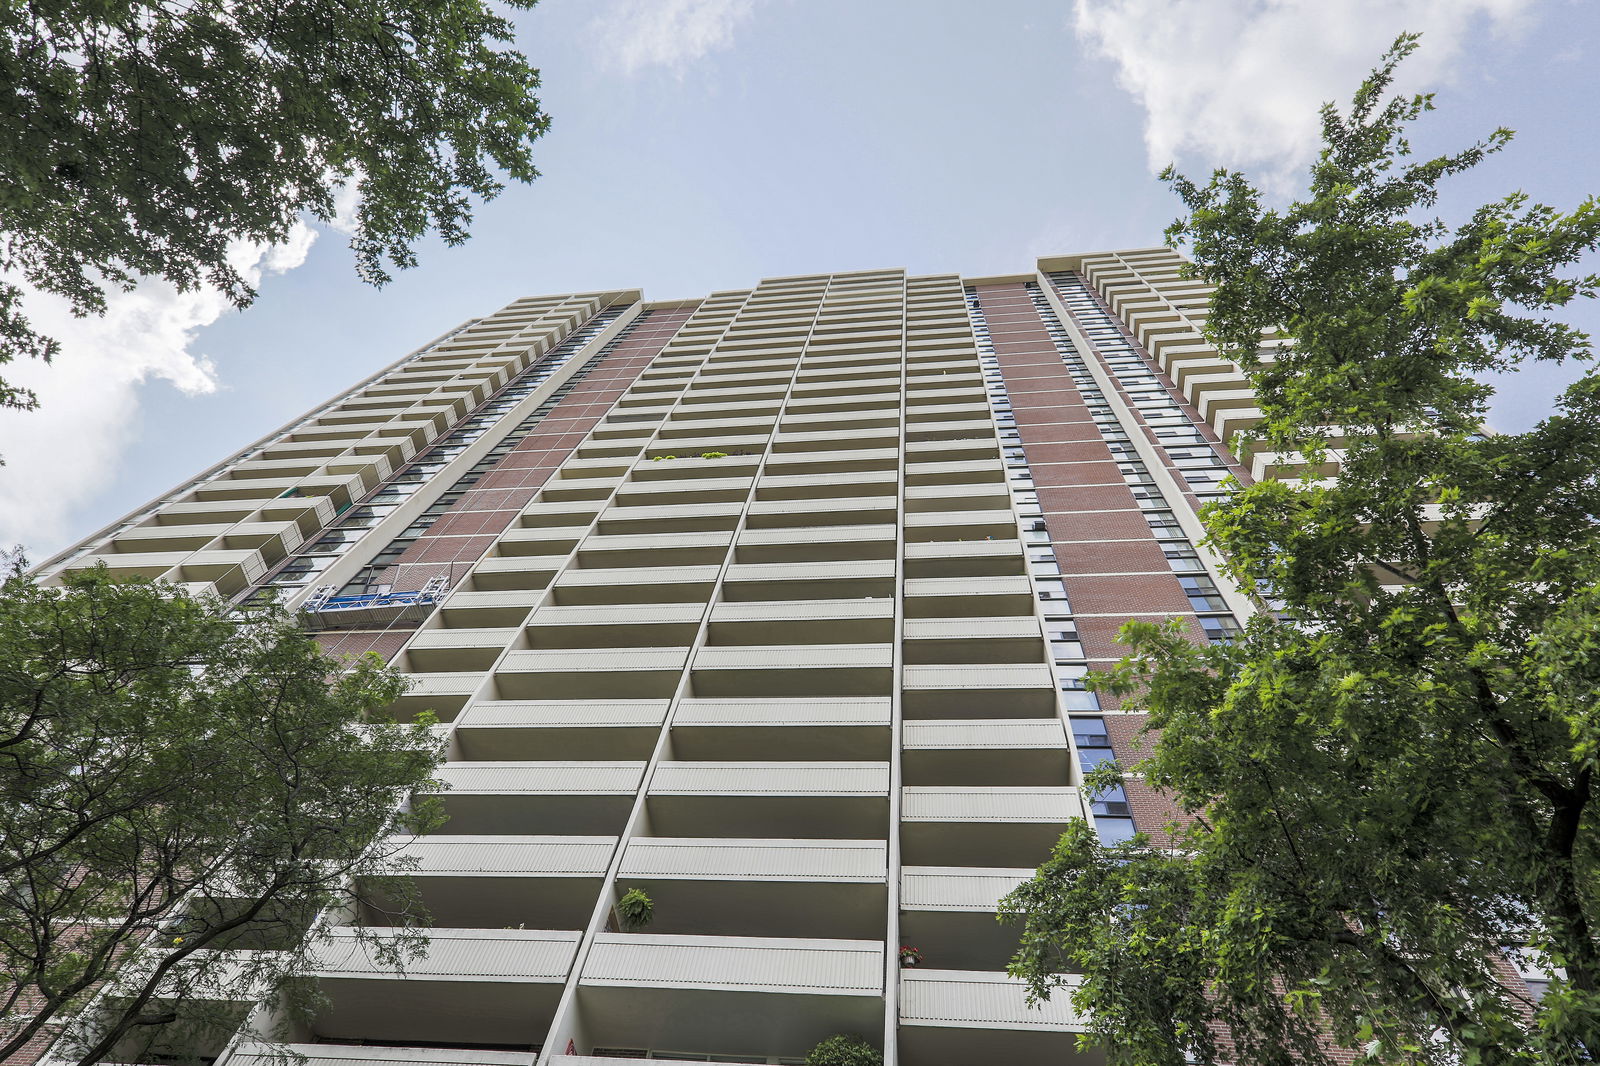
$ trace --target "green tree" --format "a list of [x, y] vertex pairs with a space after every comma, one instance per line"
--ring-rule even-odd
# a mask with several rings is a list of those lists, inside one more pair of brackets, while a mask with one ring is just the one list
[[[1265, 417], [1248, 446], [1343, 461], [1337, 480], [1254, 483], [1205, 512], [1209, 538], [1241, 585], [1282, 608], [1256, 616], [1231, 645], [1197, 645], [1175, 625], [1128, 624], [1130, 656], [1106, 682], [1149, 712], [1157, 740], [1138, 770], [1192, 816], [1171, 850], [1101, 849], [1080, 825], [1004, 907], [1025, 931], [1013, 968], [1040, 997], [1082, 974], [1073, 996], [1114, 1063], [1178, 1066], [1187, 1050], [1204, 1062], [1327, 1062], [1329, 1038], [1383, 1063], [1581, 1063], [1600, 1059], [1600, 820], [1593, 795], [1600, 723], [1600, 385], [1592, 371], [1555, 400], [1554, 414], [1523, 434], [1483, 435], [1491, 372], [1592, 357], [1588, 338], [1547, 313], [1596, 290], [1597, 277], [1570, 275], [1600, 240], [1600, 206], [1591, 198], [1569, 214], [1530, 203], [1520, 192], [1480, 207], [1458, 226], [1432, 218], [1441, 180], [1476, 165], [1511, 139], [1504, 129], [1462, 152], [1422, 161], [1412, 158], [1405, 130], [1432, 102], [1388, 95], [1395, 67], [1416, 45], [1405, 36], [1360, 89], [1348, 114], [1323, 108], [1324, 145], [1304, 200], [1273, 210], [1243, 176], [1219, 170], [1204, 186], [1167, 171], [1188, 212], [1168, 233], [1192, 248], [1193, 275], [1217, 286], [1207, 330], [1214, 345], [1250, 371]], [[1522, 947], [1557, 976], [1537, 1003], [1506, 978], [1505, 950]]]
[[[367, 720], [367, 712], [394, 701], [405, 681], [373, 658], [348, 666], [331, 659], [280, 609], [230, 617], [224, 605], [146, 581], [115, 581], [99, 569], [70, 576], [62, 588], [42, 588], [17, 571], [0, 586], [0, 1059], [75, 1017], [58, 1052], [92, 1064], [113, 1054], [127, 1062], [217, 1041], [238, 1025], [243, 1005], [264, 999], [304, 970], [329, 908], [346, 905], [356, 880], [405, 896], [405, 867], [388, 837], [435, 824], [437, 806], [405, 802], [429, 784], [442, 752], [429, 727]], [[399, 962], [423, 946], [416, 929], [369, 937], [374, 947]]]
[[[107, 285], [128, 288], [141, 276], [163, 277], [183, 290], [212, 284], [243, 308], [255, 295], [227, 255], [232, 241], [280, 242], [302, 215], [330, 221], [337, 187], [352, 182], [360, 195], [352, 243], [360, 276], [376, 285], [388, 280], [387, 268], [414, 265], [413, 242], [432, 230], [452, 245], [467, 239], [471, 197], [492, 198], [501, 190], [492, 168], [522, 182], [535, 178], [530, 145], [549, 125], [533, 93], [540, 79], [521, 54], [499, 46], [512, 39], [512, 24], [482, 0], [235, 3], [206, 0], [83, 3], [41, 0], [0, 10], [0, 272], [67, 299], [78, 315], [103, 312]], [[0, 365], [20, 355], [50, 359], [58, 345], [32, 329], [20, 308], [21, 288], [0, 281]], [[30, 408], [37, 402], [29, 391], [0, 382], [0, 407]], [[507, 0], [509, 8], [529, 8], [536, 0]]]

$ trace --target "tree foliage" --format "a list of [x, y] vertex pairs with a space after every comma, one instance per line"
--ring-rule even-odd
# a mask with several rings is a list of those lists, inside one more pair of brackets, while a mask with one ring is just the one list
[[[1395, 67], [1416, 45], [1406, 36], [1358, 91], [1347, 114], [1324, 108], [1322, 149], [1305, 199], [1275, 210], [1241, 174], [1219, 171], [1204, 186], [1167, 172], [1189, 213], [1168, 234], [1190, 244], [1194, 275], [1216, 286], [1208, 338], [1251, 373], [1264, 417], [1247, 446], [1343, 463], [1337, 479], [1253, 483], [1205, 511], [1208, 534], [1236, 581], [1282, 608], [1255, 616], [1232, 645], [1198, 647], [1173, 624], [1129, 623], [1130, 656], [1106, 682], [1147, 712], [1158, 739], [1138, 771], [1195, 817], [1170, 850], [1098, 848], [1086, 826], [1066, 835], [1039, 874], [1006, 902], [1025, 935], [1012, 968], [1041, 996], [1081, 973], [1074, 996], [1115, 1063], [1178, 1066], [1187, 1050], [1203, 1062], [1328, 1063], [1332, 1041], [1377, 1061], [1415, 1063], [1582, 1063], [1600, 1060], [1600, 834], [1594, 779], [1600, 740], [1600, 380], [1592, 371], [1557, 398], [1552, 415], [1524, 434], [1483, 435], [1491, 371], [1592, 357], [1588, 338], [1548, 313], [1596, 290], [1597, 278], [1572, 272], [1600, 242], [1600, 207], [1593, 199], [1563, 213], [1513, 194], [1479, 208], [1457, 226], [1432, 218], [1441, 181], [1480, 163], [1511, 139], [1503, 129], [1463, 152], [1417, 161], [1405, 133], [1432, 102], [1388, 94]], [[1516, 948], [1555, 975], [1542, 999], [1526, 994], [1506, 958]]]
[[[0, 585], [0, 1059], [83, 1011], [56, 1054], [89, 1062], [170, 1048], [175, 1025], [189, 1042], [215, 1040], [239, 1024], [239, 1003], [262, 998], [303, 970], [325, 910], [346, 900], [357, 878], [405, 891], [389, 834], [425, 828], [437, 818], [436, 807], [402, 804], [429, 781], [442, 753], [428, 726], [369, 722], [364, 715], [401, 694], [405, 681], [373, 658], [345, 670], [275, 607], [240, 618], [167, 585], [110, 579], [102, 569], [69, 576], [63, 588], [43, 588], [17, 573]], [[419, 933], [371, 941], [379, 949], [401, 958], [421, 945]]]
[[[452, 245], [467, 239], [471, 197], [493, 198], [500, 189], [493, 167], [520, 182], [535, 178], [530, 145], [549, 125], [533, 94], [539, 76], [519, 53], [499, 46], [512, 39], [511, 23], [483, 0], [233, 3], [216, 0], [108, 1], [37, 0], [0, 9], [0, 247], [0, 364], [22, 355], [50, 359], [58, 345], [33, 330], [21, 310], [19, 282], [64, 297], [79, 315], [104, 311], [106, 286], [130, 287], [139, 276], [163, 277], [183, 290], [209, 283], [242, 307], [255, 295], [228, 255], [232, 242], [281, 242], [302, 214], [326, 221], [335, 218], [335, 190], [348, 181], [360, 194], [352, 243], [361, 277], [382, 284], [389, 268], [414, 265], [413, 242], [432, 230]], [[0, 407], [32, 407], [32, 393], [0, 382]], [[508, 0], [510, 8], [529, 8], [535, 0]]]

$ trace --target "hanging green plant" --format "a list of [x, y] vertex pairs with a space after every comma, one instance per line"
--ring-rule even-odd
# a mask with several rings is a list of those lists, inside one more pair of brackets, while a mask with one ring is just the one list
[[618, 900], [615, 910], [620, 928], [624, 931], [635, 931], [649, 924], [653, 918], [654, 902], [642, 889], [630, 888]]
[[883, 1066], [883, 1054], [879, 1049], [860, 1037], [846, 1034], [838, 1034], [823, 1040], [808, 1053], [806, 1060], [807, 1066]]

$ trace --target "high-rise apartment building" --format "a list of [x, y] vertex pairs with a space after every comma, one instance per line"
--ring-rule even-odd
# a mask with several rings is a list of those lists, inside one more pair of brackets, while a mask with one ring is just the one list
[[[286, 596], [333, 653], [379, 652], [413, 679], [394, 715], [435, 710], [449, 736], [445, 827], [406, 845], [434, 925], [428, 957], [402, 977], [336, 941], [320, 955], [326, 1006], [296, 1046], [315, 1066], [593, 1066], [617, 1058], [793, 1064], [832, 1033], [860, 1034], [905, 1066], [1092, 1062], [1074, 1048], [1080, 1025], [1064, 995], [1034, 1010], [1004, 971], [1016, 936], [993, 919], [997, 899], [1031, 874], [1072, 819], [1089, 818], [1107, 841], [1162, 828], [1171, 811], [1136, 780], [1114, 794], [1085, 795], [1083, 771], [1128, 753], [1139, 720], [1084, 689], [1084, 676], [1120, 658], [1114, 635], [1126, 618], [1185, 617], [1196, 639], [1228, 640], [1248, 606], [1202, 550], [1196, 511], [1230, 474], [1250, 477], [1218, 442], [1259, 417], [1243, 374], [1201, 339], [1208, 290], [1181, 277], [1175, 253], [1157, 249], [1051, 257], [1024, 275], [967, 279], [887, 270], [782, 278], [690, 302], [650, 303], [632, 290], [525, 299], [449, 333], [40, 568], [46, 576], [93, 565], [185, 583], [240, 601]], [[613, 905], [635, 887], [655, 901], [648, 927], [621, 929]], [[263, 1049], [242, 1039], [210, 1050], [229, 1066], [258, 1066]]]

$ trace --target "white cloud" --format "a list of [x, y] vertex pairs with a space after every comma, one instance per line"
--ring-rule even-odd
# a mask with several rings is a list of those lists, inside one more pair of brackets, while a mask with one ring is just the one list
[[[204, 354], [191, 351], [197, 331], [215, 321], [233, 305], [213, 288], [180, 293], [167, 282], [146, 279], [130, 292], [110, 292], [104, 317], [74, 318], [63, 299], [39, 293], [28, 294], [24, 306], [35, 328], [61, 342], [61, 353], [48, 365], [32, 361], [9, 364], [2, 375], [10, 382], [34, 389], [41, 405], [33, 412], [0, 411], [0, 454], [7, 464], [0, 468], [0, 545], [26, 544], [33, 562], [41, 561], [66, 540], [71, 513], [113, 482], [120, 472], [124, 450], [135, 432], [142, 388], [150, 381], [164, 381], [191, 397], [211, 393], [220, 387], [215, 367]], [[237, 244], [229, 255], [234, 266], [255, 286], [265, 275], [287, 272], [303, 264], [316, 235], [308, 226], [297, 224], [288, 241], [278, 245]]]
[[666, 67], [681, 78], [686, 68], [714, 51], [727, 49], [732, 46], [735, 30], [754, 16], [755, 0], [615, 0], [610, 9], [591, 24], [602, 63], [631, 76], [651, 66]]
[[1145, 142], [1152, 170], [1176, 160], [1204, 166], [1247, 167], [1274, 192], [1314, 158], [1319, 144], [1318, 107], [1329, 99], [1342, 104], [1396, 36], [1405, 30], [1423, 33], [1422, 47], [1402, 66], [1398, 86], [1413, 91], [1445, 81], [1464, 44], [1485, 30], [1504, 32], [1514, 28], [1533, 0], [1075, 0], [1074, 26], [1081, 42], [1117, 66], [1117, 82], [1137, 99], [1146, 112]]

